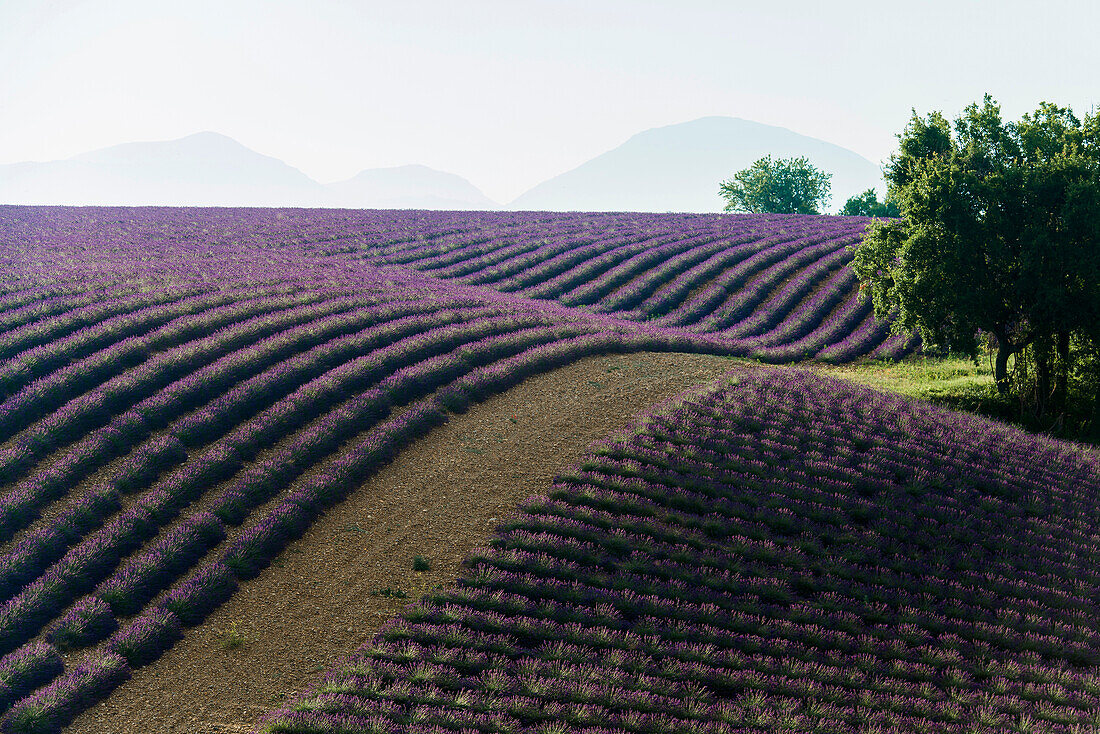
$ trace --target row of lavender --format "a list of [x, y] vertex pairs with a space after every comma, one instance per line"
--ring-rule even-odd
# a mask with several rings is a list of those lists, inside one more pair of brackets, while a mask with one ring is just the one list
[[668, 402], [618, 436], [596, 444], [581, 465], [560, 475], [547, 497], [533, 499], [477, 554], [454, 589], [434, 594], [403, 612], [373, 640], [328, 672], [315, 690], [267, 720], [264, 731], [290, 734], [377, 731], [771, 732], [779, 730], [845, 732], [1082, 731], [1094, 726], [1100, 705], [1100, 573], [1096, 569], [1100, 464], [1096, 457], [980, 419], [944, 412], [804, 373], [741, 369], [708, 388]]
[[[401, 328], [419, 332], [345, 363], [285, 394], [336, 349], [348, 351], [348, 342], [363, 344], [371, 329], [327, 344], [261, 372], [155, 433], [148, 419], [164, 419], [179, 402], [209, 389], [223, 370], [209, 368], [174, 383], [87, 437], [95, 445], [106, 435], [121, 458], [108, 467], [110, 479], [79, 485], [89, 470], [86, 451], [79, 450], [46, 471], [50, 483], [34, 473], [5, 497], [13, 539], [0, 571], [5, 601], [0, 608], [0, 651], [7, 652], [44, 630], [46, 639], [67, 647], [96, 643], [116, 628], [115, 620], [139, 612], [265, 502], [283, 500], [242, 530], [192, 579], [182, 579], [159, 601], [180, 620], [196, 622], [235, 585], [235, 579], [252, 576], [325, 505], [355, 486], [412, 433], [384, 429], [374, 438], [363, 430], [387, 415], [392, 406], [412, 405], [396, 422], [414, 419], [418, 431], [444, 419], [444, 407], [455, 411], [530, 374], [590, 354], [617, 350], [685, 348], [690, 344], [616, 334], [591, 335], [574, 326], [515, 326], [538, 323], [530, 317], [495, 315], [435, 328], [430, 324], [473, 314], [440, 310], [438, 301], [429, 317], [399, 319], [383, 325], [387, 338]], [[108, 650], [123, 646], [130, 665], [146, 663], [174, 639], [179, 624], [153, 607], [159, 625], [150, 629], [148, 612], [108, 640]], [[47, 521], [24, 527], [47, 501], [67, 488], [71, 491]], [[302, 488], [294, 485], [295, 478], [338, 452], [338, 457]], [[53, 708], [68, 716], [72, 700]], [[458, 345], [462, 348], [433, 357], [426, 355]], [[12, 660], [24, 660], [26, 650], [18, 648]], [[438, 384], [446, 389], [425, 397]], [[351, 438], [354, 449], [340, 449]], [[83, 665], [73, 675], [83, 680]]]
[[[299, 212], [282, 213], [291, 221], [252, 221], [266, 212], [2, 209], [0, 255], [6, 266], [0, 287], [0, 592], [0, 713], [10, 708], [1, 725], [11, 731], [50, 730], [125, 678], [131, 666], [146, 664], [232, 592], [239, 580], [255, 574], [320, 511], [352, 488], [409, 439], [469, 404], [535, 373], [589, 354], [641, 348], [745, 354], [741, 341], [731, 336], [597, 313], [367, 261], [364, 252], [415, 251], [462, 236], [492, 248], [495, 239], [522, 230], [552, 234], [561, 221], [532, 218], [499, 223], [482, 214], [469, 221], [431, 219], [412, 232], [395, 213], [372, 231], [330, 232]], [[608, 242], [640, 224], [604, 219], [585, 225], [590, 233], [604, 226]], [[736, 220], [728, 238], [709, 244], [716, 252], [752, 244]], [[874, 335], [857, 342], [860, 354], [882, 341]], [[642, 224], [667, 229], [687, 224], [656, 219]], [[743, 263], [728, 282], [743, 282], [751, 268]], [[854, 321], [834, 347], [860, 333]], [[759, 238], [772, 233], [767, 219], [758, 222]], [[297, 481], [308, 469], [321, 479]], [[58, 649], [70, 650], [67, 671]]]
[[[525, 231], [509, 231], [490, 238], [483, 232], [455, 232], [425, 242], [414, 240], [387, 247], [372, 246], [356, 254], [378, 264], [410, 266], [432, 276], [621, 317], [742, 340], [751, 356], [778, 362], [816, 357], [844, 362], [867, 351], [868, 343], [881, 344], [888, 336], [858, 296], [855, 279], [846, 266], [852, 258], [847, 246], [856, 243], [867, 221], [856, 218], [835, 218], [824, 224], [821, 217], [697, 217], [684, 221], [669, 217], [646, 221], [643, 226], [626, 229], [611, 214], [598, 226], [618, 236], [594, 238], [580, 216]], [[836, 348], [838, 334], [858, 332], [861, 340]], [[886, 349], [899, 353], [913, 345], [897, 338]]]
[[[776, 363], [812, 358], [845, 361], [872, 352], [880, 356], [900, 356], [916, 344], [890, 335], [859, 298], [853, 278], [831, 277], [848, 272], [849, 250], [864, 230], [866, 219], [780, 215], [697, 215], [409, 212], [367, 212], [320, 210], [219, 210], [123, 209], [51, 210], [0, 207], [0, 241], [7, 240], [13, 256], [45, 265], [41, 251], [29, 249], [27, 242], [42, 242], [71, 251], [69, 262], [60, 262], [54, 253], [48, 260], [53, 280], [66, 273], [77, 279], [85, 275], [78, 253], [90, 247], [87, 240], [73, 241], [82, 224], [95, 232], [94, 248], [107, 269], [127, 279], [148, 278], [148, 257], [169, 261], [195, 257], [196, 242], [214, 267], [229, 261], [254, 278], [271, 273], [326, 268], [338, 278], [367, 264], [385, 268], [413, 268], [431, 277], [554, 302], [631, 321], [678, 327], [739, 340], [747, 354]], [[142, 257], [120, 242], [140, 245]], [[37, 219], [31, 236], [26, 221]], [[20, 228], [3, 218], [19, 218]]]

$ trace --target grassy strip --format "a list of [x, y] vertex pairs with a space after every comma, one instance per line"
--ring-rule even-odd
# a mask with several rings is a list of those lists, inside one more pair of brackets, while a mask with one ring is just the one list
[[981, 357], [977, 363], [967, 357], [959, 356], [937, 357], [922, 355], [914, 355], [900, 361], [882, 360], [869, 360], [839, 365], [815, 364], [806, 366], [816, 372], [829, 375], [881, 391], [895, 393], [927, 401], [935, 405], [993, 418], [1036, 432], [1100, 447], [1100, 426], [1091, 426], [1086, 415], [1072, 413], [1064, 417], [1059, 425], [1052, 425], [1050, 420], [1043, 422], [1023, 412], [1014, 397], [1000, 395], [994, 386], [990, 361]]

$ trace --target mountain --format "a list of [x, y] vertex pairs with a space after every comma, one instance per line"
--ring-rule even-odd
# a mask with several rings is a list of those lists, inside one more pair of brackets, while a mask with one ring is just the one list
[[618, 147], [596, 157], [574, 169], [543, 182], [518, 197], [508, 206], [521, 210], [655, 211], [720, 212], [725, 203], [718, 193], [719, 183], [763, 156], [785, 157], [806, 156], [814, 165], [832, 175], [832, 201], [825, 209], [836, 212], [849, 197], [872, 187], [884, 188], [879, 166], [845, 148], [781, 128], [732, 117], [706, 117], [697, 120], [648, 130], [637, 134]]
[[487, 197], [468, 180], [457, 175], [443, 172], [420, 165], [408, 165], [396, 167], [364, 170], [351, 179], [327, 185], [333, 205], [356, 208], [407, 209], [413, 208], [434, 209], [495, 209], [499, 206]]
[[258, 206], [319, 205], [325, 197], [324, 188], [298, 170], [274, 158], [262, 155], [221, 134], [203, 132], [172, 141], [127, 143], [87, 153], [65, 160], [40, 163], [23, 163], [0, 166], [0, 202], [9, 203], [86, 205], [171, 205]]
[[349, 180], [325, 186], [278, 159], [260, 154], [226, 136], [209, 131], [170, 141], [128, 143], [90, 152], [66, 160], [0, 165], [0, 203], [15, 204], [225, 206], [273, 206], [452, 209], [492, 209], [498, 207], [465, 178], [419, 166], [366, 170]]
[[[465, 178], [419, 165], [368, 169], [345, 181], [323, 185], [278, 159], [263, 155], [220, 133], [204, 132], [171, 141], [125, 143], [58, 161], [0, 165], [0, 204], [255, 206], [292, 206], [404, 209], [497, 209], [497, 205]], [[875, 164], [846, 149], [781, 128], [730, 117], [709, 117], [638, 133], [618, 147], [531, 189], [509, 204], [512, 209], [612, 211], [720, 211], [724, 202], [717, 193], [719, 184], [767, 153], [777, 157], [806, 156], [814, 165], [833, 174], [831, 212], [840, 208], [848, 197], [872, 187], [882, 188], [881, 170]]]

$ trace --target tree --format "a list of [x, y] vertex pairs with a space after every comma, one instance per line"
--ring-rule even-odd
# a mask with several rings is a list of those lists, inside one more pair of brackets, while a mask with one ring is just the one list
[[[1048, 407], [1063, 408], [1069, 379], [1074, 370], [1072, 345], [1097, 344], [1100, 313], [1100, 122], [1095, 114], [1080, 122], [1069, 109], [1046, 103], [1017, 122], [1003, 122], [999, 107], [987, 94], [982, 104], [970, 104], [952, 125], [938, 111], [921, 118], [914, 112], [887, 167], [888, 197], [898, 203], [903, 219], [872, 223], [855, 252], [853, 267], [879, 315], [895, 312], [897, 331], [918, 330], [926, 340], [977, 357], [983, 334], [991, 337], [997, 349], [993, 375], [999, 390], [1027, 397], [1041, 415]], [[1007, 365], [1015, 354], [1017, 373], [1010, 378]]]
[[875, 190], [871, 188], [858, 195], [849, 198], [839, 213], [844, 216], [858, 216], [894, 218], [900, 216], [900, 209], [888, 196], [885, 202], [878, 202]]
[[741, 211], [753, 213], [782, 213], [819, 214], [819, 208], [829, 197], [831, 174], [825, 173], [815, 167], [804, 157], [774, 160], [769, 155], [754, 162], [750, 167], [735, 174], [732, 179], [721, 183], [719, 192], [727, 201], [725, 211]]

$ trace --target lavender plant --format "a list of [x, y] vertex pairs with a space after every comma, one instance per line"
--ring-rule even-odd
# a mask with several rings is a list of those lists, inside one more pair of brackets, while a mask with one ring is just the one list
[[117, 628], [117, 622], [110, 606], [97, 596], [88, 595], [70, 606], [70, 610], [48, 629], [45, 636], [46, 640], [60, 650], [79, 648], [102, 640]]
[[0, 660], [0, 713], [4, 712], [16, 702], [37, 688], [47, 683], [62, 673], [64, 669], [63, 661], [54, 646], [43, 643], [29, 643]]

